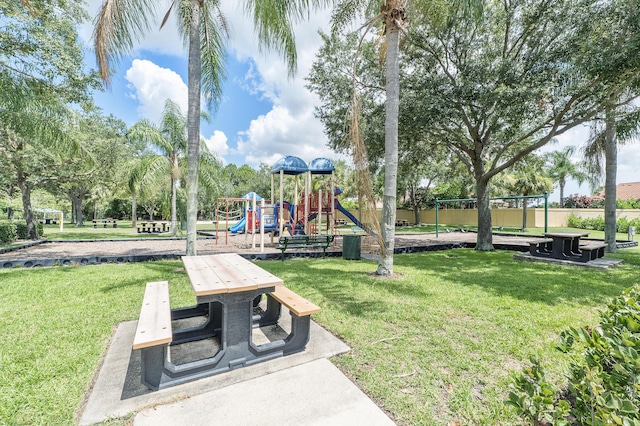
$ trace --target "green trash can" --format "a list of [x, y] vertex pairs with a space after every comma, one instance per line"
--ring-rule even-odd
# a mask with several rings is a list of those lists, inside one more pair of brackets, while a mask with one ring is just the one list
[[180, 224], [180, 228], [182, 231], [186, 231], [187, 229], [187, 221], [181, 221]]
[[361, 256], [361, 235], [343, 235], [343, 259], [348, 260], [359, 260]]

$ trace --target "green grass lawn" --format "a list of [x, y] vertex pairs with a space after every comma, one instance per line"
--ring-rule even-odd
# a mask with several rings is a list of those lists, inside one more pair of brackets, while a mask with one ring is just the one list
[[[282, 278], [286, 285], [323, 308], [316, 320], [351, 346], [351, 352], [332, 361], [401, 425], [446, 425], [455, 420], [465, 425], [510, 425], [519, 423], [504, 402], [511, 373], [519, 371], [531, 356], [541, 357], [552, 379], [559, 381], [566, 358], [553, 348], [558, 333], [569, 326], [593, 325], [599, 307], [638, 281], [639, 249], [627, 249], [616, 255], [626, 262], [610, 271], [515, 261], [512, 252], [477, 252], [468, 248], [446, 251], [395, 256], [395, 270], [400, 279], [380, 279], [371, 275], [377, 265], [368, 261], [349, 261], [333, 258], [260, 262], [260, 266]], [[172, 307], [192, 305], [195, 300], [179, 261], [130, 264], [0, 270], [0, 330], [0, 424], [71, 424], [114, 328], [120, 322], [137, 318], [146, 281], [169, 280]]]

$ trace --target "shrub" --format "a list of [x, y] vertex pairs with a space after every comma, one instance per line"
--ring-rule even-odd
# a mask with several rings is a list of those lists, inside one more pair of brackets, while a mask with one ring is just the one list
[[[16, 224], [17, 235], [17, 239], [27, 239], [28, 237], [27, 224], [24, 222], [15, 222]], [[44, 228], [42, 223], [37, 222], [36, 225], [36, 236], [39, 237], [43, 235], [43, 230]]]
[[17, 240], [17, 230], [16, 223], [12, 221], [2, 221], [0, 224], [0, 242], [4, 243], [8, 243]]
[[600, 323], [594, 327], [571, 328], [561, 333], [558, 349], [573, 356], [569, 367], [567, 391], [561, 395], [545, 380], [543, 368], [535, 360], [532, 366], [516, 377], [506, 403], [515, 407], [518, 414], [532, 424], [567, 424], [570, 418], [574, 424], [587, 425], [640, 425], [640, 356], [638, 352], [640, 345], [640, 285], [624, 290], [622, 295], [612, 300], [600, 315]]
[[583, 226], [582, 219], [572, 213], [572, 214], [569, 215], [568, 220], [568, 226], [573, 228], [584, 229]]

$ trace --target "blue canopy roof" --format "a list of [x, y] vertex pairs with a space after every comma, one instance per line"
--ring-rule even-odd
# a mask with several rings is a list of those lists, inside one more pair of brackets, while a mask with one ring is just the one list
[[336, 169], [332, 161], [326, 158], [317, 158], [312, 160], [309, 166], [309, 170], [313, 174], [330, 174]]
[[256, 197], [256, 200], [262, 200], [262, 199], [259, 195], [253, 192], [250, 192], [246, 194], [241, 198], [244, 199], [249, 200], [253, 200], [253, 199], [254, 193]]
[[285, 156], [276, 162], [272, 167], [272, 174], [278, 173], [282, 170], [286, 174], [291, 175], [295, 175], [307, 172], [308, 170], [306, 163], [298, 157], [294, 156]]

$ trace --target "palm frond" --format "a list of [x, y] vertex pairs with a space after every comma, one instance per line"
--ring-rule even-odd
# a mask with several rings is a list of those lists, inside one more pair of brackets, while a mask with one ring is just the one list
[[143, 119], [134, 124], [127, 133], [127, 136], [130, 140], [143, 142], [149, 144], [157, 150], [161, 151], [163, 155], [168, 156], [173, 150], [173, 149], [170, 143], [163, 135], [160, 129], [159, 129], [150, 121], [146, 119]]
[[143, 35], [151, 29], [156, 17], [156, 8], [157, 2], [153, 0], [105, 0], [102, 5], [96, 18], [93, 36], [96, 58], [101, 76], [106, 85], [110, 85], [110, 69], [113, 62], [117, 62], [122, 55], [131, 52], [135, 41], [140, 40]]
[[311, 1], [254, 0], [246, 0], [245, 5], [245, 13], [252, 19], [258, 42], [258, 46], [261, 51], [274, 51], [281, 55], [287, 64], [290, 77], [297, 70], [297, 55], [295, 43], [295, 36], [293, 30], [293, 25], [308, 16], [310, 9], [322, 6], [328, 2], [319, 0]]
[[205, 2], [201, 15], [202, 20], [201, 25], [201, 45], [202, 67], [202, 89], [204, 97], [210, 107], [215, 107], [222, 96], [222, 84], [226, 76], [226, 69], [225, 65], [226, 53], [226, 42], [229, 37], [227, 20], [219, 7], [219, 1], [212, 4]]

